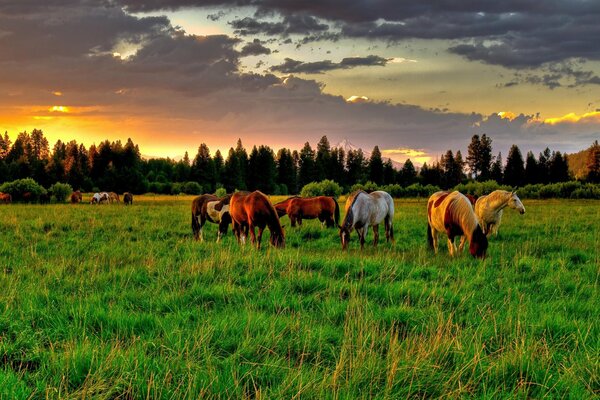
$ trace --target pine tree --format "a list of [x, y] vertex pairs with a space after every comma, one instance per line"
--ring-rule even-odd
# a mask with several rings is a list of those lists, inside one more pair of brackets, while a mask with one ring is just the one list
[[600, 145], [597, 139], [592, 145], [588, 151], [587, 164], [587, 174], [586, 181], [594, 183], [600, 183]]
[[533, 184], [538, 183], [539, 177], [538, 165], [534, 155], [532, 151], [529, 151], [526, 156], [525, 173], [525, 184]]
[[[287, 148], [283, 148], [278, 151], [277, 156], [277, 183], [281, 186], [285, 186], [286, 192], [285, 194], [292, 193], [296, 193], [296, 172], [294, 167], [294, 163], [291, 152]], [[282, 192], [285, 190], [281, 190]]]
[[215, 172], [215, 182], [218, 183], [222, 184], [222, 177], [224, 170], [224, 160], [220, 150], [217, 150], [213, 159], [214, 166]]
[[383, 165], [382, 156], [378, 146], [375, 146], [371, 154], [368, 166], [369, 174], [369, 180], [380, 186], [383, 182]]
[[11, 147], [11, 142], [7, 132], [5, 131], [4, 136], [3, 138], [0, 134], [0, 160], [4, 160], [7, 157]]
[[520, 149], [516, 145], [512, 145], [509, 151], [506, 164], [504, 171], [504, 183], [508, 185], [515, 186], [519, 186], [524, 183], [525, 171], [523, 158]]
[[191, 166], [191, 178], [202, 186], [204, 193], [209, 193], [214, 191], [215, 183], [215, 172], [214, 163], [210, 155], [209, 147], [203, 142], [198, 149], [198, 152]]
[[551, 154], [550, 148], [546, 148], [543, 152], [539, 154], [537, 166], [538, 173], [538, 177], [537, 182], [544, 184], [549, 183], [550, 179], [549, 173]]
[[[407, 159], [404, 164], [398, 176], [398, 183], [403, 186], [408, 186], [416, 182], [417, 174], [414, 165], [410, 159]], [[426, 164], [423, 165], [426, 166]]]
[[326, 136], [323, 136], [317, 145], [317, 148], [315, 160], [315, 176], [314, 180], [319, 181], [332, 178], [331, 169], [331, 151], [330, 144]]
[[562, 155], [560, 151], [557, 151], [553, 153], [549, 163], [549, 174], [552, 183], [559, 182], [564, 182], [569, 181], [569, 170], [568, 165], [567, 158]]
[[396, 182], [396, 170], [394, 169], [392, 161], [388, 158], [383, 165], [383, 183], [387, 185], [388, 184], [392, 184]]
[[468, 147], [468, 152], [466, 160], [468, 166], [471, 174], [476, 180], [483, 181], [490, 179], [490, 171], [492, 160], [492, 139], [485, 134], [483, 134], [481, 138], [477, 135], [473, 136]]
[[500, 184], [503, 182], [503, 175], [502, 156], [500, 152], [499, 152], [497, 156], [496, 156], [493, 164], [492, 165], [490, 173], [490, 178]]
[[300, 188], [316, 179], [315, 172], [315, 152], [307, 141], [304, 146], [301, 150], [299, 154], [299, 169], [298, 184]]
[[352, 150], [348, 151], [346, 159], [347, 183], [348, 186], [358, 183], [364, 183], [365, 181], [366, 161], [362, 149]]

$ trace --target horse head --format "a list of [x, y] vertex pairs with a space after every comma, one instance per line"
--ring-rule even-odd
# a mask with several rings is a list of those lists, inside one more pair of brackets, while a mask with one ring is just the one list
[[346, 250], [348, 247], [350, 240], [350, 235], [352, 230], [352, 226], [350, 225], [339, 225], [339, 234], [342, 246], [342, 250]]
[[270, 244], [277, 248], [284, 248], [285, 246], [285, 235], [283, 227], [282, 227], [280, 233], [273, 231], [271, 231], [270, 240]]
[[478, 224], [471, 238], [469, 246], [469, 250], [471, 255], [476, 258], [485, 259], [488, 246], [488, 241], [486, 236], [483, 231]]
[[510, 197], [508, 202], [508, 206], [518, 211], [519, 211], [520, 215], [525, 213], [525, 208], [516, 193], [516, 189], [515, 187], [511, 193], [510, 192]]

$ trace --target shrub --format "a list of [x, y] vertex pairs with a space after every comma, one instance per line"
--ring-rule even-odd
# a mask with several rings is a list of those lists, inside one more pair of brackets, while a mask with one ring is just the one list
[[391, 185], [386, 185], [381, 187], [380, 190], [382, 190], [388, 193], [393, 197], [396, 198], [405, 197], [406, 192], [404, 188], [401, 185], [397, 184], [389, 184]]
[[[31, 178], [24, 178], [26, 179], [21, 179], [10, 182], [6, 182], [0, 186], [0, 192], [9, 193], [12, 197], [14, 201], [39, 201], [41, 195], [47, 195], [47, 191], [40, 185]], [[30, 193], [31, 198], [24, 198], [24, 193]]]
[[57, 182], [49, 188], [49, 191], [56, 200], [57, 202], [61, 203], [66, 201], [73, 192], [72, 187], [68, 184]]
[[177, 195], [184, 192], [184, 183], [178, 182], [174, 183], [173, 183], [171, 187], [171, 194], [176, 195]]
[[194, 181], [189, 181], [191, 182], [186, 182], [183, 186], [183, 193], [195, 195], [199, 195], [203, 192], [203, 188], [202, 187], [199, 183]]
[[331, 180], [324, 180], [320, 182], [312, 182], [304, 186], [301, 191], [301, 196], [306, 197], [323, 196], [327, 196], [338, 197], [342, 194], [342, 189], [339, 184]]
[[226, 195], [227, 193], [226, 189], [222, 187], [220, 187], [216, 189], [215, 194], [218, 197], [222, 197]]
[[362, 190], [366, 192], [370, 192], [374, 191], [379, 190], [378, 185], [371, 181], [367, 181], [366, 183], [358, 183], [351, 186], [350, 192], [352, 193], [358, 190]]

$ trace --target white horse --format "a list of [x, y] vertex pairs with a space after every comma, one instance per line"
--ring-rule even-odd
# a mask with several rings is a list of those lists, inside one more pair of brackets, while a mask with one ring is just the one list
[[493, 233], [497, 236], [504, 208], [508, 207], [517, 210], [521, 214], [525, 214], [525, 208], [516, 193], [516, 189], [511, 192], [503, 190], [497, 190], [487, 195], [482, 196], [477, 199], [475, 206], [475, 212], [479, 219], [482, 228], [485, 234], [488, 236]]
[[90, 204], [98, 204], [107, 203], [109, 200], [109, 196], [107, 192], [103, 192], [99, 193], [95, 193], [92, 198], [90, 202]]
[[351, 232], [355, 228], [359, 236], [361, 251], [364, 247], [365, 239], [369, 226], [373, 226], [374, 238], [373, 246], [377, 246], [379, 235], [379, 224], [384, 220], [386, 240], [394, 242], [393, 233], [394, 202], [392, 198], [387, 192], [381, 191], [376, 191], [369, 194], [363, 191], [359, 191], [348, 197], [346, 204], [346, 215], [339, 229], [339, 233], [344, 251], [348, 246]]

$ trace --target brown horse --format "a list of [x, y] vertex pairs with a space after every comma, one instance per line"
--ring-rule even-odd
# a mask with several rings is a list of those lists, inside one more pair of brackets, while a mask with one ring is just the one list
[[276, 204], [274, 204], [274, 207], [277, 213], [280, 218], [286, 215], [287, 213], [287, 209], [290, 203], [293, 199], [296, 199], [300, 197], [298, 196], [293, 196]]
[[120, 201], [120, 199], [118, 194], [114, 192], [109, 192], [108, 195], [110, 204], [116, 201], [118, 204]]
[[478, 198], [477, 196], [469, 194], [465, 194], [465, 195], [470, 202], [473, 207], [475, 207], [476, 202]]
[[74, 204], [82, 202], [82, 193], [78, 190], [71, 194], [70, 200], [72, 204]]
[[220, 241], [221, 237], [227, 233], [228, 226], [231, 222], [231, 218], [229, 214], [229, 201], [232, 195], [227, 195], [221, 198], [211, 194], [204, 194], [195, 198], [192, 203], [192, 229], [195, 240], [203, 240], [203, 227], [207, 220], [218, 225], [218, 231], [217, 242]]
[[132, 205], [133, 201], [133, 195], [129, 192], [125, 192], [123, 195], [123, 201], [125, 205]]
[[[233, 194], [230, 201], [229, 209], [232, 220], [233, 230], [238, 242], [244, 243], [249, 230], [252, 242], [259, 250], [263, 232], [266, 226], [270, 231], [270, 242], [273, 246], [281, 248], [285, 247], [285, 241], [284, 232], [279, 219], [277, 212], [267, 196], [259, 191], [255, 191], [251, 193], [245, 192], [238, 192]], [[258, 238], [255, 234], [255, 227], [258, 227]]]
[[438, 243], [438, 233], [446, 233], [448, 240], [448, 248], [451, 256], [456, 255], [457, 251], [456, 246], [454, 242], [455, 237], [461, 236], [460, 245], [458, 251], [462, 251], [466, 239], [469, 240], [469, 250], [472, 256], [478, 258], [485, 258], [488, 245], [488, 241], [481, 228], [479, 221], [469, 200], [464, 195], [457, 191], [451, 193], [439, 191], [433, 194], [428, 201], [428, 223], [427, 234], [430, 247], [437, 253]]
[[0, 203], [9, 204], [12, 202], [12, 196], [8, 193], [4, 193], [0, 192]]
[[286, 211], [290, 219], [292, 227], [295, 227], [297, 222], [300, 227], [303, 219], [313, 219], [317, 218], [322, 224], [326, 224], [327, 228], [335, 227], [338, 225], [340, 217], [340, 212], [338, 203], [333, 197], [319, 196], [318, 197], [306, 198], [297, 197], [290, 200]]

